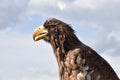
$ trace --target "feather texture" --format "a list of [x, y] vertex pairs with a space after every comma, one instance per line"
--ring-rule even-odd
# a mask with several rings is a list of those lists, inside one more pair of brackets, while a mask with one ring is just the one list
[[112, 68], [105, 59], [104, 59], [95, 51], [91, 48], [82, 43], [77, 37], [74, 33], [74, 30], [67, 24], [62, 21], [59, 20], [54, 18], [49, 18], [44, 24], [44, 26], [47, 30], [48, 28], [48, 33], [44, 40], [48, 42], [52, 45], [57, 62], [58, 63], [59, 73], [60, 80], [119, 80], [118, 76], [116, 74]]

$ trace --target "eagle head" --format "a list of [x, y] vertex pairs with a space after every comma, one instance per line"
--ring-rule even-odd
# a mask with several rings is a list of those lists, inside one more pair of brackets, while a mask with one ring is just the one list
[[66, 36], [62, 34], [67, 34], [68, 30], [70, 32], [74, 32], [74, 30], [70, 27], [69, 26], [69, 25], [55, 18], [48, 18], [50, 19], [46, 20], [44, 24], [42, 25], [44, 26], [40, 26], [34, 30], [33, 35], [33, 37], [34, 41], [38, 41], [42, 39], [44, 39], [46, 41], [50, 42], [51, 41], [55, 41], [52, 39], [60, 39], [61, 36], [62, 39]]

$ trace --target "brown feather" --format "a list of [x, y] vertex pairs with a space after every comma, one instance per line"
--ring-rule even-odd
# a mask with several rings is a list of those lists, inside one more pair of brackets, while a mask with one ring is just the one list
[[43, 39], [49, 42], [52, 46], [56, 57], [59, 69], [59, 72], [60, 80], [119, 80], [118, 76], [116, 74], [112, 68], [107, 62], [106, 60], [105, 60], [92, 49], [84, 44], [78, 39], [74, 33], [74, 30], [67, 24], [57, 19], [53, 18], [49, 19], [44, 23], [45, 28], [47, 28], [49, 34]]

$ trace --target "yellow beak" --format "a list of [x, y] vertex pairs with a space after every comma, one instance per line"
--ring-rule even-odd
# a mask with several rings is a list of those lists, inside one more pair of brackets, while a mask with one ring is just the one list
[[48, 34], [48, 30], [43, 26], [39, 26], [41, 27], [36, 28], [34, 32], [33, 33], [33, 37], [34, 41], [38, 41], [42, 39]]

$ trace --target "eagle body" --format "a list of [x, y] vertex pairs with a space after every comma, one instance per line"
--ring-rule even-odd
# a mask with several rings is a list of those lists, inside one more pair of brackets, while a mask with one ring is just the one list
[[116, 74], [108, 63], [100, 56], [93, 50], [90, 48], [84, 45], [82, 46], [81, 46], [72, 50], [69, 51], [66, 56], [63, 62], [62, 58], [58, 55], [60, 55], [59, 50], [59, 48], [56, 50], [57, 60], [59, 68], [60, 80], [119, 80], [119, 79]]
[[112, 68], [106, 60], [104, 59], [95, 51], [93, 49], [86, 45], [81, 42], [74, 33], [74, 30], [67, 24], [59, 20], [54, 18], [49, 18], [44, 24], [44, 25], [38, 28], [34, 31], [33, 36], [34, 40], [37, 41], [43, 39], [51, 44], [52, 47], [58, 64], [58, 67], [60, 80], [119, 80], [118, 76], [116, 74]]

